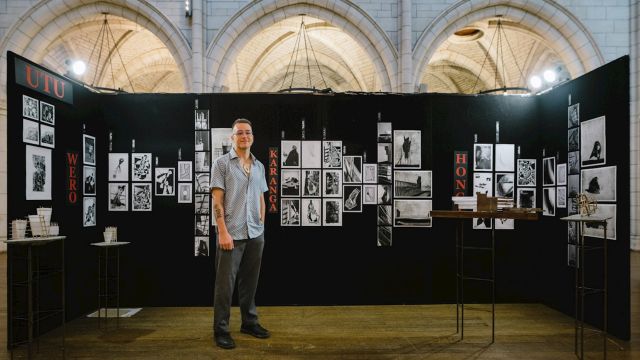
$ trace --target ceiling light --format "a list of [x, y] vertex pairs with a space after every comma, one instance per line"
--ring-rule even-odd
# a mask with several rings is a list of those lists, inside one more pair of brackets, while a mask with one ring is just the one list
[[555, 81], [556, 79], [556, 75], [555, 71], [551, 70], [546, 70], [545, 72], [544, 70], [543, 76], [546, 81], [550, 83]]
[[86, 69], [86, 65], [83, 61], [79, 60], [75, 61], [74, 60], [72, 67], [73, 73], [77, 75], [82, 75], [85, 73]]
[[542, 83], [542, 81], [540, 77], [536, 75], [534, 76], [532, 76], [529, 81], [531, 86], [536, 89], [541, 87]]

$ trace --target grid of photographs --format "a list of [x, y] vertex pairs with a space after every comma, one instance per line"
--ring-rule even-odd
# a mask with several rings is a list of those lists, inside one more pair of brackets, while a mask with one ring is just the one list
[[195, 162], [189, 161], [178, 161], [177, 175], [178, 183], [178, 203], [193, 204], [195, 221], [194, 230], [194, 257], [210, 257], [210, 236], [209, 232], [210, 224], [216, 225], [211, 218], [210, 170], [210, 165], [216, 158], [229, 152], [231, 148], [231, 128], [210, 128], [209, 109], [200, 109], [196, 107], [194, 114], [194, 156]]
[[23, 115], [23, 142], [29, 144], [41, 146], [49, 148], [55, 148], [55, 106], [23, 94]]

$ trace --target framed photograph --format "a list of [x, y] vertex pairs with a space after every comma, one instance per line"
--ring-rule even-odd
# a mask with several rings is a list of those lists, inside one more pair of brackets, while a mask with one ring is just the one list
[[301, 223], [302, 226], [321, 226], [321, 199], [315, 199], [303, 198], [301, 201], [301, 212], [302, 216]]
[[370, 163], [368, 164], [363, 164], [363, 181], [364, 183], [375, 184], [377, 179], [378, 173], [377, 164]]
[[377, 163], [381, 165], [391, 165], [392, 163], [392, 154], [393, 148], [391, 143], [378, 143], [377, 150], [378, 148], [377, 155], [378, 153], [377, 159], [378, 159]]
[[616, 201], [617, 196], [616, 193], [616, 166], [611, 166], [607, 167], [603, 167], [581, 170], [581, 186], [582, 192], [585, 192], [589, 196], [599, 202], [604, 201]]
[[377, 225], [390, 226], [394, 225], [393, 224], [393, 210], [391, 205], [378, 205], [377, 208]]
[[40, 132], [39, 125], [37, 122], [25, 119], [23, 119], [23, 142], [29, 144], [40, 145]]
[[392, 166], [389, 164], [378, 164], [378, 183], [391, 185], [392, 183]]
[[568, 130], [568, 151], [570, 152], [575, 151], [579, 151], [580, 149], [580, 133], [579, 128], [573, 128]]
[[195, 147], [195, 151], [210, 151], [210, 141], [209, 137], [210, 133], [207, 129], [207, 131], [195, 131], [195, 142], [194, 140]]
[[575, 198], [581, 193], [580, 186], [580, 176], [578, 175], [569, 175], [568, 178], [568, 197], [571, 198]]
[[300, 199], [290, 198], [292, 199], [282, 198], [281, 201], [281, 226], [301, 226], [300, 217]]
[[198, 172], [208, 172], [210, 171], [210, 167], [211, 161], [210, 152], [195, 152], [195, 171]]
[[321, 197], [321, 170], [317, 169], [302, 169], [302, 197]]
[[96, 226], [96, 197], [83, 197], [83, 227], [91, 227]]
[[376, 205], [377, 203], [377, 185], [373, 184], [369, 184], [371, 185], [363, 185], [363, 204], [366, 205]]
[[394, 130], [394, 137], [393, 147], [394, 153], [394, 168], [398, 169], [407, 168], [420, 169], [421, 165], [421, 130]]
[[337, 168], [342, 169], [342, 141], [323, 141], [322, 165], [323, 168]]
[[281, 196], [286, 197], [294, 196], [299, 197], [301, 193], [300, 192], [300, 179], [301, 171], [298, 169], [282, 169], [281, 178]]
[[128, 176], [129, 168], [128, 164], [129, 154], [127, 153], [109, 153], [109, 157], [108, 178], [109, 181], [128, 181]]
[[485, 173], [481, 172], [474, 173], [473, 188], [473, 196], [476, 196], [477, 193], [485, 194], [488, 196], [493, 196], [493, 173], [489, 172]]
[[514, 173], [495, 173], [495, 191], [494, 193], [496, 197], [500, 197], [513, 199], [514, 197], [515, 184], [514, 177]]
[[196, 215], [195, 216], [195, 235], [198, 236], [207, 236], [209, 235], [210, 221], [210, 216], [208, 215], [198, 214]]
[[517, 188], [517, 208], [536, 208], [536, 188]]
[[503, 219], [495, 218], [494, 221], [494, 225], [496, 230], [513, 230], [514, 228], [514, 219]]
[[131, 153], [131, 181], [152, 181], [152, 153]]
[[392, 226], [378, 226], [377, 229], [377, 246], [380, 247], [387, 247], [392, 246]]
[[84, 195], [91, 195], [96, 196], [96, 167], [92, 166], [88, 166], [84, 165], [83, 168], [83, 177], [84, 181], [83, 192]]
[[392, 190], [391, 185], [382, 184], [381, 186], [379, 183], [377, 191], [378, 203], [378, 204], [382, 205], [391, 204], [392, 192]]
[[543, 189], [543, 216], [555, 216], [556, 202], [556, 187], [547, 187]]
[[536, 159], [518, 159], [517, 164], [517, 176], [518, 178], [517, 182], [517, 186], [527, 187], [531, 186], [536, 187]]
[[194, 122], [195, 130], [208, 130], [209, 128], [209, 110], [205, 110], [197, 109], [195, 111], [194, 118]]
[[301, 165], [304, 168], [322, 168], [322, 141], [301, 141], [301, 154], [302, 158]]
[[155, 167], [155, 196], [175, 196], [175, 168], [161, 167]]
[[343, 212], [362, 212], [362, 185], [344, 185], [343, 196]]
[[108, 183], [109, 195], [108, 211], [128, 211], [128, 203], [129, 199], [128, 194], [128, 183]]
[[579, 230], [578, 223], [573, 221], [569, 221], [567, 222], [568, 230], [568, 243], [570, 244], [577, 245], [579, 236]]
[[[195, 213], [198, 214], [210, 214], [210, 195], [208, 194], [196, 194], [195, 197]], [[214, 224], [215, 226], [215, 221]]]
[[556, 191], [556, 200], [557, 208], [566, 208], [567, 206], [567, 188], [565, 187], [558, 187]]
[[83, 134], [83, 160], [85, 164], [90, 165], [96, 165], [96, 141], [95, 137], [89, 135]]
[[492, 229], [493, 223], [492, 219], [490, 218], [473, 218], [472, 228], [475, 230], [485, 230]]
[[342, 226], [342, 199], [323, 198], [323, 226]]
[[198, 193], [210, 193], [210, 177], [209, 173], [197, 173], [195, 176], [195, 181], [196, 187], [195, 192]]
[[577, 245], [573, 244], [568, 244], [567, 247], [567, 265], [571, 267], [579, 267], [579, 251], [577, 251]]
[[474, 144], [474, 164], [473, 171], [493, 171], [493, 144]]
[[571, 175], [575, 174], [578, 175], [580, 174], [580, 158], [579, 151], [568, 152], [568, 174]]
[[495, 171], [506, 172], [515, 172], [515, 144], [495, 144]]
[[189, 182], [193, 181], [193, 166], [191, 161], [178, 161], [178, 181], [185, 181]]
[[29, 118], [38, 121], [40, 120], [39, 113], [39, 102], [37, 99], [30, 97], [26, 95], [23, 95], [23, 117]]
[[232, 146], [231, 138], [232, 132], [232, 128], [211, 128], [211, 143], [212, 159], [216, 159], [221, 156], [227, 153], [231, 150]]
[[281, 143], [280, 156], [281, 154], [281, 168], [300, 168], [300, 154], [301, 140], [282, 140]]
[[432, 198], [432, 171], [422, 170], [404, 170], [402, 171], [394, 171], [394, 197], [399, 198]]
[[43, 146], [51, 148], [55, 148], [55, 128], [47, 125], [41, 124], [40, 127], [40, 144]]
[[193, 184], [191, 183], [178, 183], [178, 203], [192, 203], [193, 201]]
[[543, 159], [543, 186], [550, 186], [556, 184], [556, 166], [555, 157], [548, 157]]
[[[608, 240], [617, 240], [616, 219], [616, 204], [598, 204], [597, 208], [595, 212], [595, 216], [608, 218], [610, 218], [606, 220], [607, 227], [607, 231], [606, 236]], [[584, 235], [587, 236], [600, 238], [604, 238], [604, 224], [585, 223], [584, 231]]]
[[568, 215], [573, 215], [578, 214], [578, 204], [577, 199], [569, 197], [567, 200], [567, 211]]
[[343, 181], [345, 184], [350, 183], [362, 183], [362, 173], [363, 169], [362, 156], [343, 156]]
[[209, 256], [209, 248], [210, 250], [209, 241], [209, 237], [207, 236], [198, 236], [194, 237], [195, 252], [195, 256], [198, 257], [205, 257]]
[[323, 196], [328, 197], [342, 197], [342, 169], [335, 169], [333, 170], [322, 170], [323, 174], [323, 179], [322, 183], [323, 189]]
[[132, 211], [152, 211], [152, 183], [132, 183]]
[[30, 145], [26, 145], [26, 200], [52, 200], [52, 195], [51, 191], [52, 185], [52, 154], [50, 149], [47, 149]]
[[579, 113], [580, 105], [581, 104], [577, 103], [568, 107], [568, 128], [571, 128], [579, 126], [580, 122], [579, 117]]
[[377, 142], [380, 143], [391, 143], [392, 139], [392, 123], [388, 122], [378, 122], [377, 125]]
[[567, 183], [567, 177], [566, 179], [567, 173], [567, 165], [568, 164], [565, 163], [561, 164], [557, 164], [557, 171], [556, 173], [557, 185], [566, 185]]
[[49, 104], [43, 101], [40, 101], [40, 120], [44, 123], [51, 125], [55, 125], [55, 109], [54, 105]]
[[394, 200], [394, 208], [393, 215], [395, 227], [432, 227], [432, 219], [430, 213], [432, 209], [432, 200]]
[[580, 126], [581, 144], [580, 148], [581, 162], [582, 167], [586, 167], [597, 166], [606, 164], [606, 124], [605, 115], [597, 118], [582, 122]]

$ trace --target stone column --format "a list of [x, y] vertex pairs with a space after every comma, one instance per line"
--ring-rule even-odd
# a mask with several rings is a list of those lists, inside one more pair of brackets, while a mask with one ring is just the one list
[[203, 35], [204, 17], [203, 0], [192, 0], [192, 37], [191, 41], [192, 51], [192, 92], [196, 93], [200, 93], [204, 91], [203, 86], [203, 52], [204, 42]]
[[412, 4], [411, 0], [400, 0], [401, 15], [400, 19], [400, 80], [401, 84], [400, 89], [402, 93], [411, 93], [415, 92], [412, 79], [413, 72], [412, 55]]

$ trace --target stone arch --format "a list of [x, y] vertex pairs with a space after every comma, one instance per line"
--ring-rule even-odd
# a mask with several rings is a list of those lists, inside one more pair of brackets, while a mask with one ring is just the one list
[[362, 46], [364, 50], [369, 56], [374, 65], [381, 84], [381, 91], [394, 91], [398, 89], [397, 68], [398, 54], [393, 44], [385, 33], [370, 16], [354, 4], [345, 0], [292, 0], [284, 6], [279, 6], [280, 0], [268, 0], [260, 2], [253, 2], [247, 5], [231, 18], [219, 31], [217, 35], [209, 45], [205, 55], [209, 63], [207, 69], [207, 88], [220, 92], [230, 70], [231, 65], [238, 54], [251, 39], [262, 30], [284, 19], [297, 16], [302, 13], [324, 20], [343, 30]]
[[566, 9], [553, 1], [531, 2], [515, 2], [508, 0], [461, 0], [442, 13], [423, 31], [415, 45], [413, 54], [414, 66], [413, 82], [417, 85], [431, 58], [442, 43], [456, 31], [471, 23], [496, 16], [501, 15], [523, 25], [542, 38], [549, 40], [548, 46], [560, 56], [572, 77], [576, 77], [604, 64], [604, 58], [595, 41], [586, 27]]

